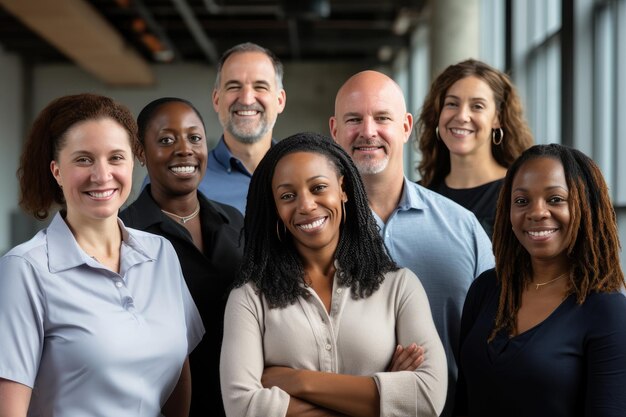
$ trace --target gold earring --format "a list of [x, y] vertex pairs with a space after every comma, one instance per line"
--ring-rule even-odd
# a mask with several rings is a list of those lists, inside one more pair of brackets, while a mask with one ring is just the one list
[[438, 125], [435, 129], [436, 136], [437, 140], [441, 140], [441, 138], [439, 134], [439, 132]]
[[346, 211], [345, 201], [342, 201], [342, 224], [346, 225], [345, 224], [347, 216]]

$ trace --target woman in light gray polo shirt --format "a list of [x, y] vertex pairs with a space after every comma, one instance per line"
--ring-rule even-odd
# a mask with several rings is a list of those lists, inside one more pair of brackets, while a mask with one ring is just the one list
[[61, 97], [48, 105], [37, 118], [26, 142], [19, 170], [22, 208], [41, 219], [46, 218], [55, 203], [61, 207], [48, 227], [27, 242], [16, 247], [0, 259], [0, 416], [123, 416], [134, 417], [180, 416], [188, 414], [190, 382], [187, 356], [199, 342], [204, 332], [201, 320], [184, 282], [176, 254], [167, 239], [124, 227], [116, 214], [131, 190], [136, 125], [129, 111], [109, 98], [91, 94]]

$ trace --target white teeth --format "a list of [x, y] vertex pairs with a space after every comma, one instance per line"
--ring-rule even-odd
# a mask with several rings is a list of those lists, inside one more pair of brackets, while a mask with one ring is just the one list
[[253, 116], [257, 114], [258, 112], [255, 110], [249, 110], [245, 111], [237, 111], [236, 113], [241, 116]]
[[461, 129], [451, 128], [452, 133], [462, 135], [466, 135], [471, 133], [471, 131], [469, 130]]
[[114, 190], [108, 190], [110, 191], [98, 192], [88, 192], [89, 195], [95, 198], [106, 198], [110, 196], [114, 193]]
[[528, 233], [530, 236], [537, 237], [544, 237], [552, 234], [556, 232], [556, 229], [552, 229], [554, 230], [536, 231], [528, 231]]
[[326, 218], [321, 218], [323, 219], [320, 219], [308, 224], [304, 224], [298, 225], [300, 228], [307, 230], [311, 230], [320, 226], [325, 222]]
[[185, 166], [183, 167], [172, 167], [171, 170], [176, 173], [180, 173], [189, 174], [194, 172], [196, 168], [192, 166]]

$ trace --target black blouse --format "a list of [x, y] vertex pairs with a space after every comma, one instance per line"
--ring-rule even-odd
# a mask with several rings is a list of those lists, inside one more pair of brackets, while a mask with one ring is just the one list
[[492, 238], [498, 198], [504, 179], [500, 179], [473, 188], [455, 189], [448, 187], [443, 180], [435, 184], [431, 184], [428, 188], [436, 192], [449, 198], [474, 213], [489, 237]]

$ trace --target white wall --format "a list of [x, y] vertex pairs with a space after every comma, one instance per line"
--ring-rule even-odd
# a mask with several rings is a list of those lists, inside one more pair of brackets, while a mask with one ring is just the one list
[[[62, 95], [91, 92], [109, 96], [125, 104], [136, 115], [151, 100], [165, 96], [181, 97], [191, 101], [201, 112], [207, 127], [207, 137], [211, 146], [220, 138], [222, 131], [211, 103], [211, 94], [215, 76], [214, 66], [194, 64], [159, 65], [153, 67], [157, 81], [153, 87], [129, 88], [112, 87], [98, 81], [81, 69], [69, 64], [37, 66], [32, 71], [32, 103], [33, 114], [23, 115], [29, 125], [38, 112], [52, 100]], [[280, 139], [300, 131], [314, 131], [329, 134], [328, 119], [334, 110], [334, 98], [337, 90], [348, 77], [364, 68], [344, 63], [285, 63], [284, 87], [287, 93], [286, 109], [279, 117], [274, 130], [274, 137]], [[0, 200], [0, 253], [19, 242], [10, 242], [9, 212], [17, 209], [17, 183], [14, 176], [21, 148], [20, 143], [25, 134], [22, 130], [21, 80], [19, 62], [13, 58], [0, 55], [0, 71], [4, 94], [0, 99], [0, 124], [3, 128], [1, 164], [3, 191], [9, 192], [10, 198]], [[141, 183], [146, 172], [136, 164], [135, 183]], [[129, 197], [131, 201], [137, 196], [138, 186]]]

